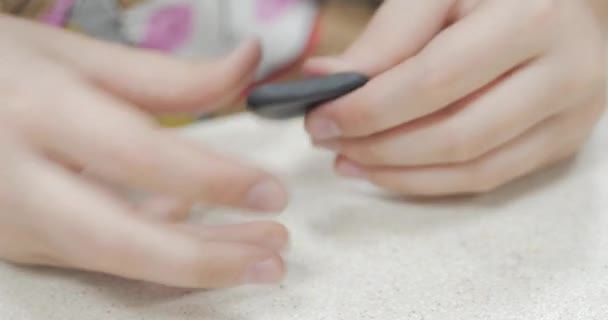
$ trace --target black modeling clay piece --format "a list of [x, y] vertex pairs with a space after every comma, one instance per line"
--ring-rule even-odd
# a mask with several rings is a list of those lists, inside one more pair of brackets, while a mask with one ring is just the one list
[[286, 119], [301, 116], [305, 114], [323, 103], [336, 99], [349, 93], [361, 87], [367, 83], [369, 79], [367, 76], [356, 73], [340, 73], [322, 77], [314, 77], [301, 80], [263, 85], [257, 88], [250, 93], [248, 99], [248, 109], [261, 117], [273, 119]]

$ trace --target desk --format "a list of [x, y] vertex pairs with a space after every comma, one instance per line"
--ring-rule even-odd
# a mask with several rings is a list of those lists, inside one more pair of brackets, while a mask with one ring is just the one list
[[[0, 265], [0, 313], [2, 320], [58, 319], [63, 320], [114, 319], [124, 320], [187, 319], [250, 320], [307, 319], [608, 319], [608, 188], [608, 158], [608, 123], [604, 121], [587, 147], [577, 160], [518, 181], [496, 192], [478, 197], [415, 202], [383, 198], [373, 187], [336, 178], [331, 172], [331, 155], [311, 148], [298, 120], [286, 123], [267, 123], [242, 114], [189, 129], [185, 134], [231, 154], [241, 155], [280, 174], [291, 187], [292, 203], [280, 220], [291, 229], [293, 244], [287, 259], [289, 274], [282, 286], [246, 287], [220, 291], [187, 292], [98, 275]], [[210, 216], [224, 216], [221, 211]]]

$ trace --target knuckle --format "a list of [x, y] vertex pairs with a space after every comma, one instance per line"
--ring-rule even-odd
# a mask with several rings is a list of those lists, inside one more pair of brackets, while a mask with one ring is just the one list
[[452, 67], [443, 67], [436, 63], [432, 57], [429, 57], [425, 59], [427, 60], [420, 63], [420, 75], [419, 80], [416, 85], [416, 88], [419, 93], [426, 97], [441, 96], [441, 94], [447, 91], [455, 86], [461, 78], [457, 70]]

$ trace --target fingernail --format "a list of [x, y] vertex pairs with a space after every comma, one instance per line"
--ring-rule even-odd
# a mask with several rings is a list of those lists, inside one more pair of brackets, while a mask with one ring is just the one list
[[286, 198], [284, 190], [279, 183], [272, 181], [264, 181], [254, 186], [250, 191], [247, 197], [247, 206], [252, 209], [269, 212], [277, 212], [283, 210], [286, 204]]
[[245, 283], [258, 284], [274, 283], [281, 280], [282, 276], [282, 268], [279, 262], [275, 259], [271, 258], [254, 264], [250, 266], [246, 273], [245, 278]]
[[331, 120], [323, 118], [319, 118], [315, 119], [312, 119], [309, 128], [309, 132], [314, 140], [325, 140], [339, 137], [342, 134], [340, 129], [335, 122]]
[[339, 174], [346, 177], [359, 178], [365, 178], [366, 174], [364, 170], [360, 167], [350, 162], [344, 161], [343, 161], [337, 166], [336, 170]]

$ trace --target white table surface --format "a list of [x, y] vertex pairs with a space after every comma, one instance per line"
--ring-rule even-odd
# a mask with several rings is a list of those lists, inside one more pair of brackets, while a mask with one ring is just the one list
[[183, 291], [98, 275], [40, 269], [21, 268], [0, 264], [0, 319], [58, 319], [62, 320], [113, 319], [216, 319], [220, 320], [327, 319], [413, 319], [608, 319], [608, 188], [608, 121], [603, 121], [592, 140], [577, 160], [514, 183], [496, 192], [481, 197], [419, 202], [396, 201], [380, 197], [374, 188], [337, 178], [331, 172], [331, 155], [311, 149], [299, 121], [279, 124], [269, 124], [244, 116], [205, 124], [187, 132], [190, 136], [227, 152], [245, 156], [279, 173], [290, 185], [293, 202], [281, 219], [292, 231], [292, 247], [287, 259], [289, 274], [282, 286], [250, 287], [209, 292]]

